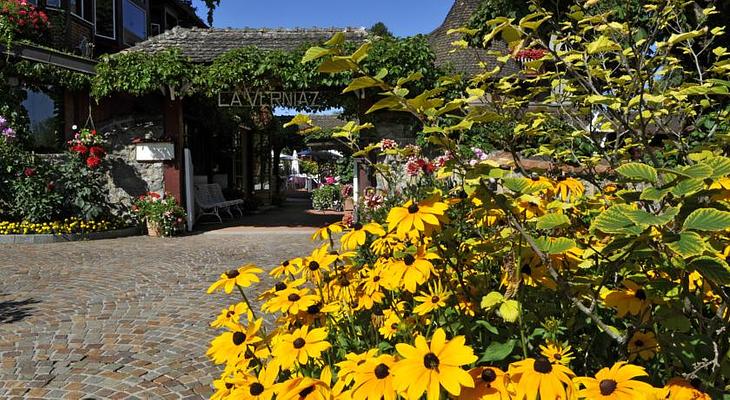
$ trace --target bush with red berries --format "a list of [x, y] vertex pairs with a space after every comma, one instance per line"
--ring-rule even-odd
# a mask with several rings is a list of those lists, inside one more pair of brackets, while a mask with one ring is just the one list
[[46, 13], [38, 9], [31, 3], [25, 0], [0, 0], [0, 28], [6, 42], [12, 41], [14, 37], [23, 38], [36, 38], [40, 36], [50, 28], [49, 18]]

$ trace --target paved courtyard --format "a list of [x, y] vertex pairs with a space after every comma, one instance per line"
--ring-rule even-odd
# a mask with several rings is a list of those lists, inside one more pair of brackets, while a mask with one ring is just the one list
[[[231, 299], [222, 294], [206, 295], [205, 291], [220, 273], [247, 262], [270, 268], [284, 259], [310, 252], [312, 245], [307, 228], [264, 228], [232, 229], [173, 239], [157, 239], [138, 237], [102, 241], [41, 245], [20, 245], [0, 246], [0, 399], [205, 399], [212, 393], [210, 384], [219, 371], [205, 357], [206, 347], [216, 332], [207, 325]], [[262, 289], [260, 285], [249, 289], [255, 295]]]

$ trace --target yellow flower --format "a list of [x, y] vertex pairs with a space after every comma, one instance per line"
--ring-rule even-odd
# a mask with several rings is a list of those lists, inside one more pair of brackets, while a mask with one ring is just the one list
[[353, 250], [364, 244], [367, 238], [367, 233], [369, 233], [378, 236], [382, 236], [386, 233], [378, 223], [368, 223], [364, 225], [360, 223], [356, 223], [350, 231], [346, 233], [341, 237], [342, 249], [345, 250]]
[[649, 360], [654, 357], [658, 349], [658, 343], [653, 332], [645, 332], [637, 331], [629, 341], [628, 346], [629, 356], [629, 360], [632, 361], [637, 358], [637, 356], [644, 360]]
[[646, 292], [637, 284], [630, 280], [627, 279], [622, 282], [626, 289], [622, 290], [613, 290], [604, 295], [604, 300], [606, 305], [617, 309], [617, 315], [623, 318], [626, 314], [637, 315], [643, 314], [650, 305]]
[[451, 294], [447, 291], [444, 291], [440, 284], [438, 284], [429, 290], [429, 293], [421, 292], [422, 296], [417, 296], [413, 299], [421, 303], [413, 309], [413, 312], [419, 315], [425, 315], [436, 309], [441, 308], [446, 306], [446, 302], [449, 298]]
[[214, 363], [219, 364], [226, 363], [230, 365], [235, 363], [244, 358], [249, 346], [261, 341], [261, 338], [256, 335], [261, 326], [263, 320], [259, 319], [250, 323], [248, 327], [238, 326], [231, 331], [222, 333], [212, 341], [209, 349], [206, 354], [213, 359]]
[[385, 338], [389, 340], [393, 338], [399, 330], [400, 320], [395, 314], [390, 315], [392, 316], [386, 318], [382, 326], [377, 331]]
[[240, 302], [235, 305], [230, 305], [227, 309], [223, 309], [217, 318], [210, 325], [215, 328], [227, 327], [230, 329], [234, 329], [239, 323], [240, 317], [245, 314], [247, 314], [249, 320], [253, 320], [253, 315], [251, 311], [245, 303]]
[[322, 352], [330, 348], [330, 343], [325, 340], [327, 337], [327, 331], [323, 328], [317, 328], [309, 331], [309, 327], [305, 325], [301, 328], [297, 329], [291, 334], [286, 334], [281, 337], [281, 341], [277, 344], [273, 350], [273, 354], [280, 362], [282, 368], [288, 369], [296, 364], [301, 365], [305, 365], [310, 358], [315, 359], [319, 358]]
[[571, 346], [563, 346], [559, 344], [553, 343], [548, 343], [547, 346], [540, 345], [541, 354], [545, 356], [552, 363], [559, 363], [568, 366], [573, 359], [572, 355]]
[[474, 380], [461, 366], [475, 362], [477, 358], [470, 347], [466, 346], [464, 336], [458, 336], [447, 342], [445, 331], [439, 327], [435, 332], [429, 345], [424, 337], [420, 335], [415, 338], [415, 346], [402, 343], [396, 344], [396, 349], [403, 359], [395, 364], [392, 369], [394, 376], [393, 386], [400, 392], [406, 392], [409, 399], [419, 399], [425, 390], [427, 394], [427, 400], [436, 400], [440, 398], [440, 387], [444, 388], [450, 394], [456, 396], [460, 395], [462, 387], [474, 387]]
[[243, 287], [247, 287], [255, 282], [259, 282], [258, 274], [264, 271], [252, 264], [248, 264], [237, 269], [225, 273], [220, 276], [219, 280], [214, 283], [208, 288], [207, 293], [210, 294], [220, 287], [224, 288], [225, 293], [230, 294], [236, 285]]
[[404, 243], [405, 237], [402, 237], [396, 234], [389, 234], [378, 238], [374, 240], [370, 247], [376, 255], [383, 256], [388, 256], [392, 255], [395, 251], [402, 251], [406, 249], [406, 244]]
[[610, 368], [603, 368], [597, 373], [595, 378], [585, 377], [575, 378], [576, 382], [586, 387], [578, 392], [579, 396], [588, 399], [621, 400], [635, 400], [649, 399], [655, 390], [650, 384], [633, 379], [637, 377], [648, 376], [644, 368], [622, 362], [618, 362]]
[[341, 223], [335, 223], [330, 225], [325, 226], [319, 229], [312, 235], [311, 240], [315, 240], [319, 239], [324, 241], [330, 239], [333, 234], [343, 232], [343, 227]]
[[657, 399], [668, 400], [711, 400], [711, 398], [708, 394], [704, 393], [698, 389], [689, 381], [680, 377], [676, 377], [669, 380], [663, 388], [657, 390]]
[[323, 381], [307, 377], [298, 377], [282, 383], [277, 396], [277, 400], [332, 400], [333, 398], [330, 387]]
[[387, 218], [388, 226], [388, 230], [392, 231], [396, 229], [398, 234], [405, 234], [413, 231], [424, 232], [430, 232], [431, 230], [440, 226], [441, 222], [446, 220], [445, 212], [449, 206], [445, 203], [436, 201], [433, 199], [428, 199], [417, 203], [410, 200], [405, 203], [403, 207], [395, 207], [391, 209]]
[[574, 202], [578, 198], [582, 196], [585, 191], [585, 187], [579, 180], [572, 178], [559, 178], [557, 184], [555, 188], [558, 197], [567, 202]]
[[329, 245], [323, 245], [314, 250], [310, 256], [305, 258], [303, 262], [302, 274], [308, 278], [312, 282], [317, 283], [321, 282], [323, 277], [323, 271], [329, 271], [332, 263], [337, 260], [338, 256], [329, 252]]
[[573, 397], [573, 385], [571, 380], [575, 375], [571, 370], [560, 364], [553, 364], [546, 358], [539, 358], [537, 359], [529, 358], [509, 365], [509, 374], [516, 387], [516, 395], [513, 399], [520, 400], [535, 400], [539, 394], [541, 399], [565, 399]]
[[303, 260], [300, 258], [296, 258], [294, 259], [285, 261], [276, 267], [271, 270], [270, 275], [278, 278], [284, 275], [294, 276], [297, 272], [301, 269]]
[[305, 310], [319, 301], [319, 297], [316, 295], [309, 294], [310, 289], [306, 288], [301, 289], [291, 288], [277, 292], [275, 296], [264, 304], [262, 308], [264, 311], [272, 313], [280, 311], [284, 313], [296, 314], [303, 310]]
[[458, 400], [510, 400], [515, 393], [509, 389], [510, 382], [509, 377], [502, 370], [492, 367], [478, 367], [468, 371], [475, 383], [475, 388], [464, 388], [460, 396], [458, 396]]
[[393, 384], [393, 377], [391, 370], [396, 361], [392, 355], [382, 355], [376, 358], [370, 358], [358, 368], [354, 378], [355, 382], [353, 389], [352, 400], [395, 400], [397, 396]]
[[438, 258], [437, 254], [429, 252], [422, 246], [417, 251], [416, 255], [406, 254], [402, 259], [393, 261], [386, 270], [386, 273], [390, 274], [390, 278], [388, 281], [389, 288], [393, 289], [401, 287], [412, 293], [415, 293], [417, 286], [427, 281], [433, 272], [434, 268], [430, 260]]
[[377, 349], [371, 349], [363, 353], [357, 354], [352, 352], [347, 354], [344, 361], [337, 363], [338, 368], [339, 366], [338, 380], [345, 385], [349, 385], [354, 379], [358, 368], [374, 357], [378, 351]]
[[245, 382], [232, 391], [229, 398], [232, 399], [272, 400], [277, 387], [275, 383], [279, 370], [278, 366], [271, 365], [261, 368], [258, 375], [248, 376]]

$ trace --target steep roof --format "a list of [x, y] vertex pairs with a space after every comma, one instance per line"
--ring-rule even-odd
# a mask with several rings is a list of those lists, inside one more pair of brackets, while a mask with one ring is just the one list
[[217, 57], [230, 50], [251, 46], [269, 50], [292, 51], [304, 45], [324, 42], [337, 32], [345, 32], [347, 40], [362, 41], [367, 37], [368, 33], [364, 28], [338, 28], [282, 29], [254, 28], [232, 29], [210, 29], [176, 27], [157, 36], [152, 37], [126, 50], [127, 51], [141, 51], [153, 53], [172, 48], [178, 48], [184, 57], [188, 57], [194, 62], [204, 63], [211, 62]]
[[[488, 71], [492, 69], [499, 64], [495, 57], [488, 55], [484, 49], [469, 48], [463, 49], [454, 47], [451, 43], [460, 39], [459, 34], [447, 35], [448, 30], [459, 28], [467, 25], [471, 17], [479, 8], [481, 0], [455, 0], [442, 25], [433, 31], [428, 38], [436, 56], [436, 65], [441, 66], [451, 65], [456, 72], [463, 73], [468, 76], [473, 76], [484, 70], [479, 63], [484, 63]], [[519, 71], [518, 67], [514, 61], [509, 61], [503, 68], [502, 74], [510, 74]], [[489, 49], [504, 53], [508, 52], [506, 44], [500, 41], [495, 41]]]

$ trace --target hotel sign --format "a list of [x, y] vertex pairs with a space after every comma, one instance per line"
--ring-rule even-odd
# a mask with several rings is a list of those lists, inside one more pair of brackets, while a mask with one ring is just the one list
[[255, 107], [268, 106], [272, 108], [277, 107], [295, 108], [300, 107], [317, 107], [322, 106], [317, 103], [320, 93], [315, 91], [254, 91], [245, 90], [233, 92], [220, 92], [218, 95], [218, 106], [223, 108], [244, 107]]

